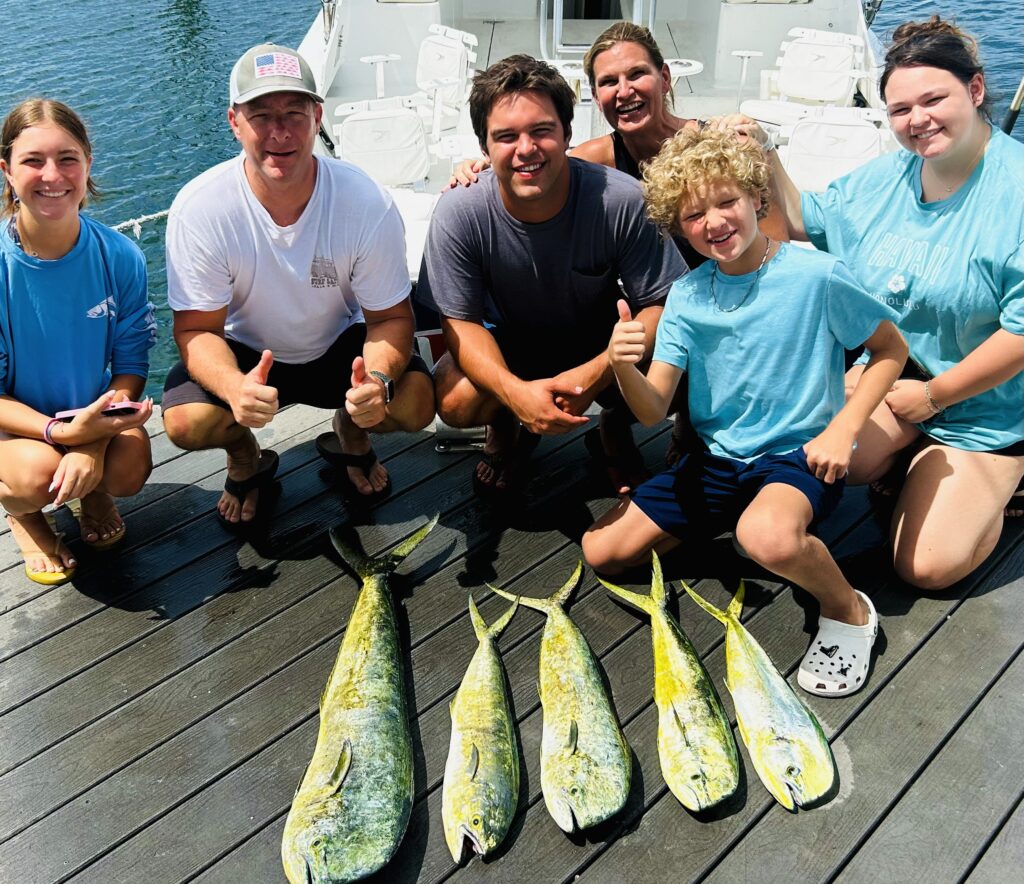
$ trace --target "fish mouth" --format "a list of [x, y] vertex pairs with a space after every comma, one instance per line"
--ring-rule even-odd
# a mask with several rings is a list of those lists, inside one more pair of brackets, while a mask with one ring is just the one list
[[552, 801], [549, 809], [552, 816], [558, 826], [565, 832], [571, 834], [579, 828], [577, 815], [567, 798], [563, 797]]
[[469, 829], [465, 824], [459, 826], [460, 843], [462, 847], [463, 856], [467, 845], [480, 857], [485, 856], [485, 849], [476, 834]]

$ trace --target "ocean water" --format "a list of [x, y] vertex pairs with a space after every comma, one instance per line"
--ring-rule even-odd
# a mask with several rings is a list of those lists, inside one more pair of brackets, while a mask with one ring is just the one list
[[[4, 26], [4, 50], [0, 53], [1, 115], [23, 98], [40, 95], [62, 99], [81, 113], [90, 128], [95, 154], [93, 173], [104, 195], [89, 211], [102, 222], [112, 224], [167, 208], [179, 188], [197, 174], [238, 151], [225, 120], [228, 74], [233, 63], [247, 47], [267, 40], [297, 46], [320, 7], [319, 0], [279, 0], [275, 3], [227, 0], [0, 0], [0, 19]], [[1024, 72], [1024, 21], [1019, 0], [886, 0], [873, 27], [883, 42], [899, 22], [936, 13], [953, 18], [978, 38], [999, 120]], [[161, 325], [147, 392], [159, 399], [167, 369], [177, 359], [167, 306], [162, 221], [144, 225], [141, 241], [149, 267], [151, 291]], [[1024, 120], [1020, 121], [1014, 136], [1024, 141]]]

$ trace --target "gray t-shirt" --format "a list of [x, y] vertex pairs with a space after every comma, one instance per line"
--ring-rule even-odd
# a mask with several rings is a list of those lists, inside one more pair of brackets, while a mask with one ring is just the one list
[[646, 218], [640, 183], [614, 169], [570, 158], [571, 181], [568, 202], [552, 220], [533, 224], [516, 221], [503, 206], [494, 174], [483, 173], [477, 185], [447, 191], [439, 200], [429, 225], [416, 298], [448, 318], [490, 322], [511, 369], [525, 358], [561, 370], [584, 363], [605, 348], [617, 317], [616, 302], [621, 296], [620, 279], [633, 312], [665, 298], [672, 283], [689, 271], [674, 245]]

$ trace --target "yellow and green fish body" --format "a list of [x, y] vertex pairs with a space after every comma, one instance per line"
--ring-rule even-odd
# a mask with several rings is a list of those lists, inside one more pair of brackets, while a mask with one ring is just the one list
[[412, 744], [403, 676], [403, 665], [388, 575], [435, 525], [436, 518], [388, 555], [371, 561], [346, 547], [332, 531], [332, 539], [339, 551], [358, 572], [364, 581], [320, 703], [320, 723], [315, 751], [292, 802], [282, 840], [282, 858], [286, 876], [292, 884], [322, 884], [359, 880], [384, 866], [397, 849], [408, 824], [414, 797]]
[[452, 731], [442, 790], [442, 820], [447, 844], [455, 862], [460, 862], [467, 842], [478, 855], [486, 856], [499, 846], [507, 833], [515, 814], [520, 784], [520, 759], [512, 714], [506, 691], [506, 678], [495, 642], [517, 609], [516, 603], [491, 627], [487, 627], [470, 596], [470, 613], [479, 644], [451, 705]]
[[[584, 637], [563, 609], [582, 572], [581, 562], [567, 583], [549, 599], [518, 598], [521, 604], [543, 612], [548, 617], [541, 640], [540, 665], [540, 696], [543, 712], [541, 759], [541, 785], [547, 809], [560, 828], [569, 833], [604, 822], [624, 806], [629, 792], [632, 763], [632, 756], [605, 688], [598, 665]], [[497, 593], [511, 600], [518, 597], [492, 587]]]
[[716, 805], [733, 795], [739, 783], [740, 773], [738, 753], [729, 722], [717, 693], [692, 644], [666, 610], [667, 596], [659, 560], [654, 554], [652, 564], [652, 590], [650, 596], [640, 595], [600, 580], [613, 594], [650, 615], [654, 664], [654, 699], [659, 712], [658, 743], [660, 764], [664, 779], [675, 797], [688, 809], [698, 812]]
[[733, 698], [739, 730], [753, 765], [764, 786], [782, 806], [789, 810], [814, 804], [832, 789], [835, 778], [835, 766], [829, 746], [818, 721], [777, 670], [765, 652], [740, 622], [744, 591], [743, 583], [725, 612], [709, 604], [684, 583], [684, 588], [697, 603], [726, 625], [727, 686]]

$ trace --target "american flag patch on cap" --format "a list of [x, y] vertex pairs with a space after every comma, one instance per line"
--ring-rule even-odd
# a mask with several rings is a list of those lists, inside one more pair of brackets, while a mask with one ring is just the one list
[[257, 55], [254, 60], [255, 68], [255, 75], [257, 79], [270, 76], [283, 76], [302, 79], [298, 56], [280, 52], [273, 52]]

